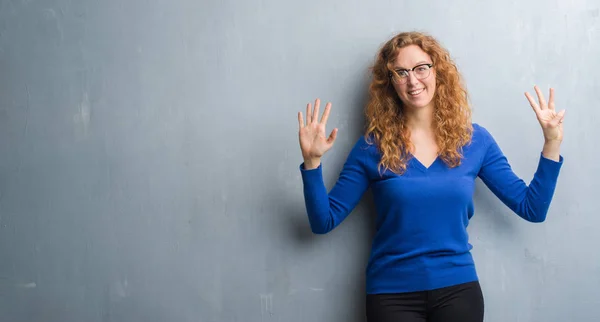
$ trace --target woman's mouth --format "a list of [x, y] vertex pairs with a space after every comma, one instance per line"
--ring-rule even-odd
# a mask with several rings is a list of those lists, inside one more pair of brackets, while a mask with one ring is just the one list
[[408, 94], [411, 96], [417, 96], [423, 92], [424, 91], [423, 87], [422, 89], [412, 90], [413, 91], [408, 91]]

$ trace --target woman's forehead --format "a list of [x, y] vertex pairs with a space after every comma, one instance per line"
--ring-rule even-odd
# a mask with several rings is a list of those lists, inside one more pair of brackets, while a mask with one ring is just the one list
[[409, 69], [420, 64], [431, 63], [431, 57], [417, 45], [411, 45], [399, 49], [394, 60], [392, 65], [398, 69]]

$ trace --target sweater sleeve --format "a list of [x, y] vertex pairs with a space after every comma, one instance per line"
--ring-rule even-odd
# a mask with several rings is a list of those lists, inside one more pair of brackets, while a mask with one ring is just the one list
[[562, 154], [558, 162], [546, 158], [540, 153], [539, 163], [533, 178], [529, 185], [526, 185], [524, 181], [515, 174], [502, 151], [492, 136], [484, 130], [486, 134], [487, 148], [486, 152], [483, 158], [482, 166], [478, 175], [490, 190], [507, 206], [518, 215], [529, 222], [544, 222], [554, 193], [563, 159]]
[[324, 234], [330, 231], [340, 224], [351, 212], [358, 203], [369, 186], [369, 181], [364, 163], [366, 151], [366, 144], [364, 138], [361, 138], [352, 149], [334, 186], [328, 194], [324, 183], [322, 173], [322, 163], [315, 169], [305, 170], [303, 162], [300, 166], [304, 188], [304, 194], [305, 204], [310, 225], [312, 232], [316, 234]]

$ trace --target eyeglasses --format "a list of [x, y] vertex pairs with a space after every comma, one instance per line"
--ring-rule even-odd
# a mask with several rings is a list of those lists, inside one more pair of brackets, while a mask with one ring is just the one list
[[412, 71], [418, 80], [427, 78], [430, 74], [431, 69], [433, 66], [433, 64], [421, 64], [416, 66], [411, 69], [400, 69], [389, 72], [389, 76], [395, 84], [405, 84], [408, 80], [409, 72]]

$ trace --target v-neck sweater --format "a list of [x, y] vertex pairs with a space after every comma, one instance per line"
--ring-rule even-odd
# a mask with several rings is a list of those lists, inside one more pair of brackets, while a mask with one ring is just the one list
[[363, 135], [353, 147], [344, 164], [339, 177], [328, 193], [324, 184], [321, 163], [316, 169], [305, 169], [302, 162], [300, 169], [304, 187], [305, 204], [311, 229], [315, 234], [325, 234], [340, 224], [352, 211], [359, 202], [367, 189], [371, 188], [377, 215], [375, 222], [376, 229], [366, 270], [366, 289], [368, 294], [385, 293], [397, 293], [430, 290], [478, 280], [467, 229], [470, 220], [474, 214], [473, 195], [477, 176], [509, 208], [520, 217], [531, 222], [541, 222], [545, 220], [555, 189], [563, 158], [562, 154], [558, 161], [545, 158], [540, 152], [538, 167], [529, 185], [516, 175], [494, 138], [484, 127], [474, 123], [472, 140], [462, 148], [461, 165], [450, 168], [439, 157], [427, 168], [416, 157], [409, 158], [405, 173], [397, 174], [389, 170], [383, 171], [377, 166], [382, 157], [373, 140], [367, 141]]

